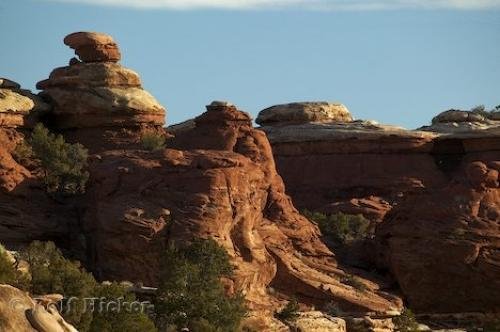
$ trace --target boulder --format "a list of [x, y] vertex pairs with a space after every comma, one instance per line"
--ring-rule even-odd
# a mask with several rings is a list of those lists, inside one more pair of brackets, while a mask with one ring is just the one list
[[470, 111], [456, 110], [452, 109], [441, 113], [432, 119], [432, 125], [419, 128], [422, 130], [431, 131], [446, 134], [461, 134], [472, 135], [477, 134], [485, 136], [489, 131], [494, 135], [500, 135], [500, 118], [498, 111], [486, 111], [483, 109], [475, 109]]
[[308, 312], [300, 312], [298, 317], [294, 321], [290, 322], [290, 330], [294, 332], [346, 332], [346, 323], [343, 319], [339, 318], [334, 318], [322, 313], [318, 311], [312, 311]]
[[432, 123], [437, 123], [458, 122], [480, 122], [485, 121], [485, 117], [478, 113], [469, 111], [453, 110], [449, 110], [444, 112], [443, 112], [438, 115], [432, 119]]
[[74, 50], [77, 56], [84, 62], [117, 62], [122, 58], [118, 47], [112, 37], [104, 33], [90, 32], [77, 32], [67, 35], [64, 39], [64, 43]]
[[41, 98], [33, 94], [28, 90], [21, 89], [19, 84], [4, 78], [0, 78], [0, 127], [14, 128], [19, 127], [30, 127], [35, 121], [35, 117], [40, 114], [48, 111], [50, 108]]
[[297, 103], [293, 103], [273, 106], [263, 110], [259, 114], [256, 120], [257, 123], [263, 126], [306, 123], [313, 122], [350, 122], [353, 120], [351, 115], [348, 110], [344, 105], [325, 102], [301, 102]]
[[20, 84], [17, 83], [11, 80], [4, 78], [0, 78], [0, 88], [3, 89], [15, 89], [13, 90], [19, 89], [21, 88]]
[[78, 332], [75, 328], [64, 320], [54, 306], [46, 307], [39, 304], [27, 294], [16, 288], [9, 285], [0, 285], [0, 331], [33, 332]]
[[350, 318], [346, 320], [348, 332], [392, 332], [397, 331], [393, 322], [391, 318], [374, 318], [368, 316], [362, 317]]
[[11, 90], [4, 89], [0, 89], [0, 126], [5, 127], [16, 127], [23, 126], [25, 122], [24, 119], [35, 106], [33, 100], [27, 97], [15, 92]]

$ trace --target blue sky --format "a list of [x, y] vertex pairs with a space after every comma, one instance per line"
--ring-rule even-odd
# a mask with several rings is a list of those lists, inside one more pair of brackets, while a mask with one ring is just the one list
[[123, 55], [122, 64], [137, 71], [141, 75], [144, 85], [168, 110], [167, 123], [173, 124], [200, 114], [211, 100], [229, 100], [254, 116], [265, 107], [280, 103], [311, 100], [339, 101], [346, 104], [356, 118], [367, 119], [414, 128], [428, 123], [435, 114], [451, 107], [468, 108], [480, 104], [490, 107], [500, 104], [500, 0], [183, 0], [8, 0], [0, 3], [0, 37], [2, 41], [0, 56], [0, 75], [14, 80], [33, 90], [37, 81], [46, 78], [53, 68], [65, 65], [74, 53], [61, 42], [66, 34], [76, 31], [99, 31], [111, 34], [119, 44]]

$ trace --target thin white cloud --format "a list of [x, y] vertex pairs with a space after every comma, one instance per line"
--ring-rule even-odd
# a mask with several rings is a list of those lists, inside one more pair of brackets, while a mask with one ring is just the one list
[[126, 7], [150, 9], [157, 9], [161, 8], [182, 10], [195, 9], [223, 9], [236, 10], [259, 9], [294, 8], [317, 10], [383, 10], [406, 9], [449, 9], [472, 10], [491, 9], [500, 8], [500, 0], [50, 0], [59, 2], [72, 3], [77, 3], [109, 6]]

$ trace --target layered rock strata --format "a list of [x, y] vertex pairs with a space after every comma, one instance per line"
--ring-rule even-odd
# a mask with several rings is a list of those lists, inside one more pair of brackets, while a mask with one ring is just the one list
[[168, 240], [181, 244], [196, 237], [213, 237], [228, 251], [236, 268], [233, 280], [235, 289], [242, 289], [253, 310], [268, 310], [276, 305], [278, 300], [268, 292], [269, 286], [287, 296], [296, 296], [304, 303], [320, 306], [333, 300], [347, 311], [360, 312], [373, 311], [382, 312], [399, 308], [400, 300], [379, 290], [375, 283], [360, 278], [367, 288], [365, 293], [341, 282], [345, 272], [337, 266], [333, 255], [322, 242], [317, 227], [299, 214], [284, 191], [284, 185], [276, 171], [269, 143], [264, 133], [253, 128], [249, 115], [226, 103], [216, 102], [206, 107], [207, 111], [195, 119], [195, 127], [180, 134], [171, 140], [167, 149], [154, 153], [138, 151], [109, 151], [101, 155], [102, 159], [92, 166], [93, 182], [90, 188], [88, 210], [85, 219], [92, 245], [95, 269], [107, 278], [131, 278], [155, 283], [159, 250]]
[[446, 177], [439, 169], [432, 154], [433, 142], [437, 134], [421, 131], [408, 131], [398, 127], [382, 125], [372, 121], [354, 121], [346, 123], [312, 123], [293, 125], [264, 126], [260, 128], [266, 133], [271, 143], [279, 174], [283, 177], [288, 191], [299, 209], [306, 209], [330, 213], [341, 212], [353, 214], [362, 214], [374, 221], [380, 222], [388, 210], [405, 194], [429, 186], [439, 186], [446, 182]]
[[[378, 247], [378, 267], [390, 270], [408, 301], [409, 306], [421, 312], [497, 311], [500, 306], [497, 281], [499, 242], [499, 215], [498, 168], [500, 152], [500, 134], [494, 112], [472, 112], [450, 111], [436, 116], [431, 126], [423, 127], [421, 131], [411, 131], [369, 122], [356, 121], [349, 123], [311, 123], [298, 125], [276, 124], [260, 128], [268, 134], [279, 171], [297, 207], [331, 213], [340, 212], [361, 214], [379, 224], [374, 239]], [[371, 248], [364, 254], [369, 258], [375, 250]]]

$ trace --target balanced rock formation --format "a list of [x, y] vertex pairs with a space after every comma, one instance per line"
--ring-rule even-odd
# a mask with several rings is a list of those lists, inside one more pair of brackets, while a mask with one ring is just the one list
[[169, 142], [167, 149], [156, 152], [130, 150], [124, 151], [108, 151], [100, 154], [102, 158], [90, 167], [94, 180], [89, 188], [87, 210], [84, 220], [91, 243], [94, 270], [103, 278], [140, 280], [146, 283], [154, 283], [157, 277], [159, 251], [169, 240], [180, 245], [197, 237], [213, 237], [228, 251], [236, 268], [233, 280], [235, 288], [243, 291], [253, 310], [275, 310], [279, 300], [268, 292], [269, 287], [289, 296], [296, 296], [303, 303], [320, 306], [332, 300], [347, 311], [360, 312], [370, 311], [383, 312], [401, 307], [398, 299], [378, 289], [377, 285], [367, 280], [360, 279], [368, 288], [363, 293], [340, 281], [346, 273], [337, 266], [333, 255], [322, 242], [317, 227], [298, 213], [285, 193], [283, 182], [276, 171], [270, 145], [264, 133], [253, 128], [248, 114], [227, 103], [216, 102], [206, 107], [207, 111], [194, 120], [196, 126], [180, 133]]
[[297, 124], [313, 122], [350, 122], [353, 120], [348, 110], [343, 104], [323, 102], [299, 102], [297, 103], [293, 103], [273, 106], [260, 112], [256, 120], [257, 123], [263, 126], [272, 125]]
[[84, 62], [75, 62], [71, 65], [53, 70], [48, 79], [38, 83], [36, 87], [44, 91], [40, 94], [52, 103], [53, 109], [50, 120], [57, 129], [71, 131], [78, 129], [78, 135], [74, 138], [75, 133], [68, 133], [69, 139], [79, 140], [86, 146], [100, 145], [99, 141], [105, 141], [116, 140], [116, 136], [126, 136], [121, 144], [131, 144], [127, 130], [138, 131], [145, 128], [158, 129], [165, 124], [165, 110], [152, 95], [143, 89], [139, 75], [133, 71], [123, 67], [116, 62], [120, 58], [112, 51], [116, 46], [110, 36], [94, 33], [85, 33], [81, 32], [65, 37], [65, 43], [75, 48]]
[[77, 32], [69, 35], [64, 38], [64, 44], [75, 50], [76, 55], [84, 62], [117, 62], [121, 59], [121, 55], [118, 46], [111, 36], [102, 33], [90, 32]]

